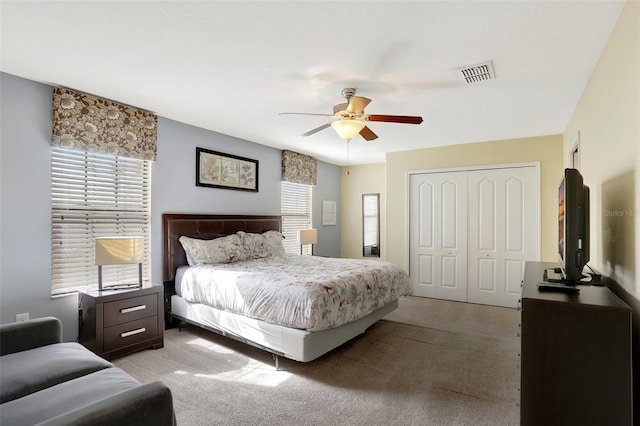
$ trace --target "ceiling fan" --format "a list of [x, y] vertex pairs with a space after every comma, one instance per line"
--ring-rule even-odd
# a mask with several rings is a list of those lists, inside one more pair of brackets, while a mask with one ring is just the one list
[[338, 119], [303, 133], [302, 136], [309, 136], [327, 128], [332, 127], [337, 132], [340, 137], [349, 141], [358, 134], [368, 141], [376, 140], [378, 137], [365, 123], [366, 121], [411, 124], [420, 124], [424, 120], [419, 116], [365, 114], [364, 109], [372, 100], [364, 97], [355, 96], [356, 88], [343, 88], [342, 94], [348, 102], [336, 104], [333, 108], [333, 114], [304, 113], [288, 112], [279, 113], [284, 116], [288, 114], [299, 115], [311, 115], [333, 117]]

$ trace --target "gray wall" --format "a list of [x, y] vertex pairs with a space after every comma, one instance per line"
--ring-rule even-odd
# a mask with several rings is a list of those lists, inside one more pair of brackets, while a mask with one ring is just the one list
[[[340, 243], [341, 239], [341, 200], [340, 190], [341, 186], [341, 172], [339, 167], [318, 161], [318, 184], [313, 191], [313, 200], [312, 215], [313, 227], [317, 229], [317, 234], [318, 242], [313, 248], [314, 255], [329, 257], [340, 257], [341, 249]], [[337, 225], [322, 226], [322, 201], [327, 200], [336, 201], [336, 221]]]
[[[162, 226], [161, 217], [163, 213], [214, 213], [261, 214], [276, 215], [280, 214], [280, 151], [164, 118], [159, 118], [158, 127], [158, 158], [152, 169], [152, 193], [151, 197], [152, 221], [152, 281], [162, 283]], [[258, 160], [259, 164], [258, 193], [251, 192], [195, 186], [195, 175], [196, 147], [200, 147]]]
[[[53, 87], [0, 72], [0, 323], [13, 322], [17, 313], [29, 312], [32, 318], [50, 315], [59, 317], [63, 323], [65, 341], [74, 340], [77, 333], [77, 298], [73, 296], [50, 298], [50, 247], [51, 229], [50, 206], [50, 148]], [[161, 259], [161, 213], [264, 214], [278, 215], [280, 211], [280, 150], [198, 128], [160, 117], [158, 127], [158, 159], [152, 170], [152, 281], [160, 283], [162, 278]], [[259, 160], [259, 193], [199, 187], [195, 186], [195, 146], [202, 147]], [[314, 187], [313, 200], [314, 227], [318, 228], [318, 243], [314, 249], [316, 254], [339, 257], [340, 226], [321, 227], [321, 203], [323, 199], [340, 200], [340, 171], [339, 166], [318, 162], [318, 186]]]

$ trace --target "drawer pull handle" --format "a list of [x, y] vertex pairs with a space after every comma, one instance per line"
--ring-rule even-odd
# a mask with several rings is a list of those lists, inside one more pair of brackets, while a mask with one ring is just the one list
[[143, 327], [138, 329], [126, 332], [120, 334], [121, 337], [124, 338], [134, 335], [138, 334], [143, 333], [147, 330]]
[[124, 314], [137, 311], [146, 309], [146, 305], [140, 305], [136, 306], [128, 308], [124, 308], [119, 311]]

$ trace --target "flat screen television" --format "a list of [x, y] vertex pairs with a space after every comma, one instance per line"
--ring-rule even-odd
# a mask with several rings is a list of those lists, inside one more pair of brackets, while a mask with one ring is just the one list
[[561, 277], [558, 281], [569, 284], [575, 284], [584, 278], [583, 270], [589, 259], [589, 231], [590, 221], [589, 206], [590, 198], [589, 187], [584, 185], [582, 176], [577, 169], [566, 168], [558, 189], [558, 225], [559, 229], [558, 240], [558, 249]]

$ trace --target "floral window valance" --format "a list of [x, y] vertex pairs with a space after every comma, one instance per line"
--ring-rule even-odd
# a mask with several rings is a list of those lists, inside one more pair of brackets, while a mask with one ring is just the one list
[[286, 181], [309, 185], [317, 185], [317, 162], [314, 158], [298, 153], [292, 151], [284, 150], [282, 153], [282, 181]]
[[157, 154], [157, 115], [146, 111], [64, 88], [55, 88], [53, 96], [53, 122], [52, 145], [62, 147], [97, 152], [146, 160], [155, 161]]

